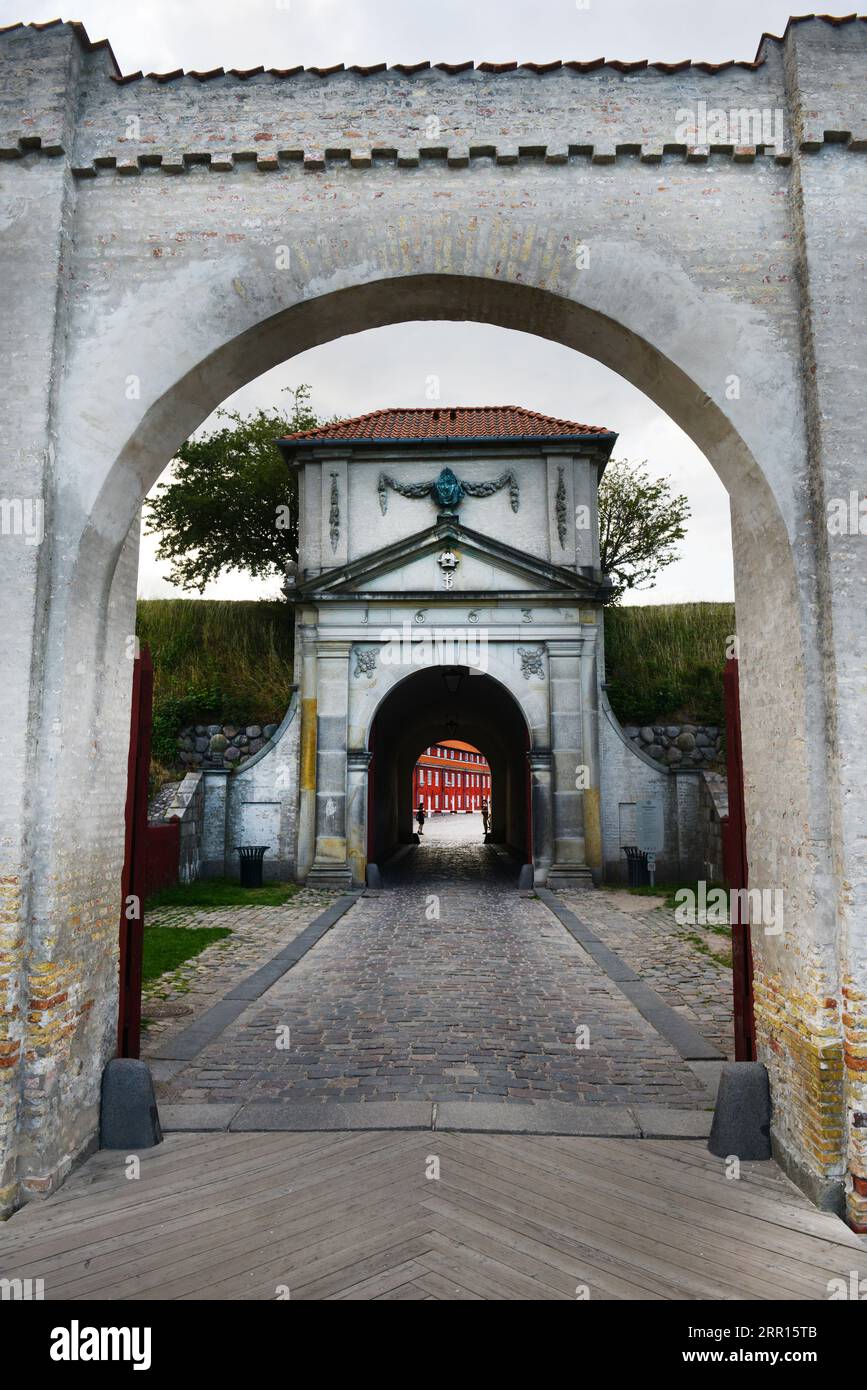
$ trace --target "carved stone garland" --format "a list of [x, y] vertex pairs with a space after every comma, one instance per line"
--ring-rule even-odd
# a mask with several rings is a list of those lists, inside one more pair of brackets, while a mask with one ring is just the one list
[[331, 472], [330, 510], [329, 514], [330, 536], [332, 551], [336, 550], [340, 533], [340, 516], [338, 482], [338, 472]]
[[558, 481], [556, 493], [555, 510], [558, 534], [561, 548], [565, 548], [567, 525], [566, 492], [563, 466], [558, 466]]
[[406, 498], [417, 499], [429, 497], [440, 507], [450, 509], [458, 507], [465, 496], [478, 497], [488, 497], [509, 486], [511, 510], [516, 513], [519, 509], [520, 499], [518, 478], [512, 470], [507, 470], [496, 479], [479, 482], [458, 479], [451, 469], [444, 468], [436, 479], [418, 483], [404, 483], [385, 473], [379, 474], [378, 489], [381, 511], [384, 516], [387, 512], [389, 488]]

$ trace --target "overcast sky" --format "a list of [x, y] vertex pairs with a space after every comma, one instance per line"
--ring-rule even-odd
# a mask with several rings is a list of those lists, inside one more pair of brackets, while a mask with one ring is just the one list
[[[699, 0], [423, 0], [125, 0], [78, 0], [72, 17], [84, 21], [91, 39], [108, 38], [123, 71], [307, 65], [430, 61], [546, 61], [552, 59], [753, 60], [762, 31], [781, 34], [793, 6], [773, 0], [729, 0], [722, 6]], [[307, 381], [313, 388], [313, 406], [323, 414], [353, 415], [385, 405], [429, 405], [425, 379], [434, 371], [441, 378], [441, 404], [517, 404], [585, 423], [604, 424], [620, 433], [615, 456], [648, 461], [653, 474], [667, 477], [690, 498], [693, 515], [681, 560], [665, 572], [656, 587], [633, 598], [640, 603], [733, 598], [727, 496], [714, 473], [690, 440], [642, 394], [599, 364], [557, 344], [484, 324], [402, 324], [339, 340], [299, 356], [242, 389], [230, 401], [239, 410], [279, 403], [281, 387]], [[0, 24], [57, 18], [56, 0], [0, 0]], [[175, 594], [154, 554], [154, 538], [144, 538], [139, 591], [150, 598]], [[229, 574], [207, 588], [206, 597], [237, 598], [276, 594], [279, 586]]]
[[[123, 71], [275, 66], [431, 61], [547, 61], [552, 59], [701, 60], [753, 59], [763, 30], [781, 34], [793, 5], [775, 0], [728, 0], [722, 5], [702, 0], [538, 0], [75, 0], [74, 12], [63, 17], [84, 21], [91, 39], [108, 38]], [[58, 0], [0, 0], [0, 23], [58, 18]]]

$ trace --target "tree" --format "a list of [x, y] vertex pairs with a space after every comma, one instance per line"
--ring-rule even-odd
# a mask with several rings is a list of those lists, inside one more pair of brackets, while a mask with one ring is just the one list
[[615, 585], [612, 601], [616, 603], [625, 591], [651, 584], [661, 570], [677, 560], [677, 543], [686, 535], [685, 524], [691, 514], [688, 499], [684, 494], [673, 496], [668, 479], [651, 480], [644, 464], [636, 465], [624, 460], [610, 462], [603, 475], [598, 491], [601, 569]]
[[232, 411], [217, 411], [226, 424], [208, 435], [187, 440], [177, 451], [169, 480], [159, 484], [155, 496], [148, 500], [147, 533], [159, 533], [158, 558], [172, 562], [171, 582], [183, 588], [203, 590], [208, 582], [227, 569], [241, 569], [257, 577], [285, 574], [287, 563], [298, 558], [297, 482], [273, 441], [280, 436], [315, 427], [323, 422], [310, 407], [310, 386], [303, 385], [289, 392], [293, 406], [288, 412], [262, 409], [246, 417]]

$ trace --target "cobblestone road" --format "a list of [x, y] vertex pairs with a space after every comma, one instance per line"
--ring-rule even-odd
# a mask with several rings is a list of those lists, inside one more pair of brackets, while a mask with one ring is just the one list
[[172, 927], [177, 929], [228, 928], [232, 934], [210, 945], [201, 953], [144, 985], [142, 990], [143, 1056], [151, 1056], [158, 1046], [190, 1024], [240, 982], [263, 965], [304, 930], [339, 894], [305, 887], [282, 906], [200, 908], [164, 907], [147, 912], [146, 926]]
[[[161, 1098], [176, 1102], [279, 1101], [296, 1102], [471, 1099], [518, 1102], [552, 1100], [706, 1108], [709, 1098], [696, 1076], [537, 899], [518, 897], [512, 875], [489, 846], [459, 842], [455, 836], [471, 828], [455, 821], [430, 824], [422, 843], [389, 878], [395, 887], [379, 896], [362, 898], [302, 960], [193, 1061], [160, 1087]], [[588, 1029], [589, 1046], [576, 1049], [576, 1029]], [[289, 1028], [289, 1047], [277, 1047], [278, 1030]], [[588, 893], [580, 897], [581, 908], [604, 896]]]
[[729, 1059], [734, 1057], [732, 1010], [731, 943], [730, 930], [698, 925], [687, 927], [676, 924], [673, 910], [662, 906], [663, 898], [646, 898], [615, 891], [605, 890], [590, 894], [560, 894], [562, 901], [584, 920], [606, 945], [617, 952], [668, 1005], [688, 1019], [708, 1041], [715, 1044]]

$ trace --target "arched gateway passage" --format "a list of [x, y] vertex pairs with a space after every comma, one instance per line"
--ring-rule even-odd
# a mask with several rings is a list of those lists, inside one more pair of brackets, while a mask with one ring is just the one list
[[[293, 354], [346, 333], [411, 318], [478, 319], [547, 336], [597, 358], [639, 387], [689, 434], [729, 488], [732, 513], [751, 884], [785, 894], [785, 930], [754, 934], [758, 1048], [771, 1073], [776, 1151], [813, 1195], [837, 1202], [848, 1172], [852, 1219], [867, 1224], [867, 1084], [863, 1058], [867, 1000], [864, 687], [854, 663], [861, 641], [867, 553], [858, 523], [829, 533], [825, 506], [861, 495], [864, 447], [855, 364], [864, 359], [867, 267], [851, 238], [867, 217], [861, 130], [865, 26], [852, 22], [792, 24], [782, 41], [764, 40], [756, 66], [642, 71], [604, 64], [538, 69], [243, 73], [121, 82], [110, 51], [67, 24], [0, 35], [7, 102], [2, 180], [2, 430], [12, 464], [7, 493], [45, 519], [43, 536], [4, 534], [0, 563], [10, 652], [0, 693], [5, 738], [2, 855], [5, 1031], [0, 1039], [0, 1205], [57, 1184], [95, 1135], [101, 1072], [116, 1033], [118, 919], [139, 504], [179, 444], [234, 389]], [[673, 122], [700, 102], [722, 112], [752, 107], [784, 115], [777, 146], [703, 145]], [[441, 113], [443, 140], [419, 150], [418, 109]], [[302, 778], [315, 778], [328, 749], [305, 743]], [[351, 729], [350, 749], [366, 755], [365, 724]]]
[[421, 749], [444, 737], [459, 738], [483, 750], [492, 771], [492, 840], [506, 846], [517, 859], [533, 861], [530, 808], [529, 731], [517, 701], [500, 683], [487, 674], [466, 668], [434, 667], [404, 678], [381, 703], [371, 727], [368, 816], [368, 859], [381, 865], [401, 845], [412, 839], [413, 819], [411, 773]]

